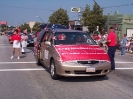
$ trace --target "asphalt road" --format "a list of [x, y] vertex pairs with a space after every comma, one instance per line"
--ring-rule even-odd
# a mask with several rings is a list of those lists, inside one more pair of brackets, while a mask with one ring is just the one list
[[95, 77], [74, 77], [62, 78], [59, 80], [51, 80], [50, 75], [47, 71], [45, 67], [41, 66], [37, 66], [32, 52], [33, 48], [28, 48], [27, 51], [27, 56], [21, 55], [21, 59], [19, 61], [16, 56], [14, 59], [10, 59], [10, 58], [12, 54], [12, 47], [11, 43], [10, 45], [6, 36], [0, 36], [0, 99], [133, 99], [133, 55], [129, 54], [126, 54], [126, 56], [118, 56], [119, 52], [116, 52], [116, 59], [115, 57], [116, 63], [116, 70], [107, 75], [105, 78]]

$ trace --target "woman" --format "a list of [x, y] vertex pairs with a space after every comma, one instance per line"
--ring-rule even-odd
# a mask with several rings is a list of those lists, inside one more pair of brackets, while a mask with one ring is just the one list
[[18, 31], [17, 29], [14, 31], [14, 35], [12, 36], [13, 44], [13, 49], [11, 59], [14, 58], [15, 50], [16, 48], [18, 51], [18, 59], [20, 59], [20, 50], [21, 46], [20, 41], [21, 43], [21, 38], [19, 34], [18, 35]]
[[28, 31], [24, 30], [23, 35], [21, 37], [21, 43], [22, 47], [21, 50], [22, 54], [25, 54], [26, 53], [27, 45], [28, 35], [27, 37], [27, 32]]

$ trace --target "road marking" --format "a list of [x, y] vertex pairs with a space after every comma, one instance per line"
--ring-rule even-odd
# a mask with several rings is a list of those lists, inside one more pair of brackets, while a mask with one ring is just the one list
[[12, 44], [0, 44], [0, 46], [12, 46]]
[[[28, 64], [33, 63], [37, 63], [34, 61], [30, 61], [32, 62], [0, 62], [0, 64], [14, 64], [21, 63], [19, 64], [23, 63], [21, 64], [30, 63]], [[119, 63], [117, 64], [121, 63], [128, 64], [129, 63], [133, 63], [133, 62], [123, 62], [117, 61], [114, 63]]]
[[11, 44], [3, 44], [1, 43], [0, 45], [13, 45]]
[[[25, 69], [0, 69], [0, 71], [44, 71], [48, 69], [40, 68], [34, 68], [30, 69], [32, 68], [29, 68]], [[133, 70], [133, 68], [115, 68], [116, 70], [120, 70], [118, 69], [123, 70], [121, 69], [126, 70]]]
[[123, 70], [127, 69], [128, 71], [128, 69], [132, 70], [133, 68], [114, 68], [117, 69], [125, 69]]
[[34, 61], [32, 62], [0, 62], [0, 64], [16, 64], [16, 63], [20, 64], [23, 63], [21, 64], [26, 63], [37, 63]]
[[28, 68], [26, 69], [0, 69], [0, 71], [37, 71], [41, 70], [45, 70], [47, 69], [41, 68], [34, 68], [30, 69], [32, 68]]
[[118, 61], [114, 63], [124, 63], [125, 64], [129, 63], [133, 63], [133, 62], [121, 62]]

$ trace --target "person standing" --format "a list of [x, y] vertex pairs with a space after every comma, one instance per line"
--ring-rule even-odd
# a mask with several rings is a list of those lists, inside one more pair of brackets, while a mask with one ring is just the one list
[[20, 27], [17, 27], [18, 32], [20, 35], [21, 29], [20, 31]]
[[127, 37], [125, 33], [123, 37], [120, 45], [121, 49], [121, 56], [124, 56], [126, 51], [126, 49]]
[[106, 42], [107, 40], [108, 34], [106, 32], [101, 38], [101, 42], [103, 46], [105, 51], [109, 50], [108, 49]]
[[24, 54], [26, 53], [27, 45], [28, 36], [27, 35], [27, 30], [25, 30], [24, 29], [23, 34], [21, 37], [21, 45], [22, 49], [21, 47], [21, 53]]
[[20, 41], [21, 43], [21, 38], [19, 34], [17, 29], [15, 30], [14, 31], [14, 35], [12, 37], [13, 43], [13, 47], [11, 59], [15, 58], [14, 57], [15, 51], [15, 49], [18, 50], [18, 59], [20, 59], [20, 50], [21, 46]]
[[130, 40], [127, 40], [126, 47], [126, 51], [129, 52], [130, 48]]
[[111, 64], [111, 70], [115, 70], [115, 59], [114, 61], [116, 49], [117, 39], [116, 35], [114, 31], [114, 28], [112, 27], [110, 27], [109, 32], [107, 39], [108, 52], [107, 52], [109, 56]]

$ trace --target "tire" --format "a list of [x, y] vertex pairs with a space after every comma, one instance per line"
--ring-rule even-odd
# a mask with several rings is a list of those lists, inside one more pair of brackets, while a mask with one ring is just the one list
[[54, 60], [51, 60], [50, 65], [50, 74], [52, 79], [57, 80], [59, 77], [60, 76], [56, 74], [56, 69]]
[[42, 65], [41, 61], [39, 57], [40, 57], [40, 51], [38, 51], [36, 58], [36, 62], [38, 66], [41, 66]]

